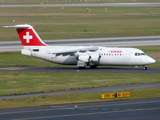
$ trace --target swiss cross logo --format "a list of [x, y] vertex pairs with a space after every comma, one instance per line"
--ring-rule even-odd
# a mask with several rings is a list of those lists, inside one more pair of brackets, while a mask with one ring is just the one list
[[30, 39], [34, 38], [33, 37], [32, 34], [31, 36], [29, 32], [26, 32], [26, 35], [23, 36], [23, 39], [26, 39], [26, 43], [30, 43]]
[[16, 29], [18, 33], [18, 34], [23, 46], [46, 46], [45, 42], [44, 44], [43, 42], [38, 35], [34, 30], [33, 28], [26, 29], [22, 28], [24, 29], [18, 28]]

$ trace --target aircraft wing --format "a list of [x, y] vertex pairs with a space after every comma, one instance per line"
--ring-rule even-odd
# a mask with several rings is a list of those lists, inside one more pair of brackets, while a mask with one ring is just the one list
[[55, 52], [52, 54], [58, 54], [56, 55], [65, 54], [73, 54], [77, 52], [82, 52], [91, 51], [95, 51], [99, 49], [99, 48], [95, 46], [90, 46], [92, 47], [87, 47], [76, 49], [63, 51]]

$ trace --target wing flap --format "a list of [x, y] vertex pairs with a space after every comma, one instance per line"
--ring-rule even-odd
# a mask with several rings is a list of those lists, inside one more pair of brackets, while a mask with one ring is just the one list
[[98, 47], [94, 46], [90, 47], [86, 47], [78, 49], [69, 50], [57, 52], [51, 53], [54, 54], [60, 55], [63, 54], [73, 54], [77, 52], [82, 52], [91, 51], [95, 51], [99, 49]]

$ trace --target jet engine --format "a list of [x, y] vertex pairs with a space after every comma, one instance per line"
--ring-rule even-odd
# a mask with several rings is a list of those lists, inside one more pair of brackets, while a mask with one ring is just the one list
[[88, 54], [90, 55], [86, 54], [83, 54], [79, 55], [78, 59], [79, 61], [88, 62], [98, 62], [99, 61], [100, 55], [98, 54]]
[[100, 56], [98, 55], [90, 55], [90, 61], [97, 62], [99, 61]]
[[88, 62], [90, 58], [90, 56], [86, 55], [80, 55], [78, 58], [78, 60], [85, 62]]
[[98, 54], [88, 54], [82, 53], [84, 54], [79, 54], [78, 58], [76, 59], [78, 59], [77, 64], [78, 67], [81, 68], [85, 68], [86, 66], [87, 65], [88, 65], [92, 68], [96, 68], [97, 65], [96, 64], [99, 60], [101, 56]]

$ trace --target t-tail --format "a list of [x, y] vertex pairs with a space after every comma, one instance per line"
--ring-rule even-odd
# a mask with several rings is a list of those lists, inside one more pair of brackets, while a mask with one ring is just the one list
[[3, 27], [8, 28], [16, 28], [19, 38], [20, 39], [22, 44], [24, 48], [30, 48], [32, 46], [38, 46], [36, 47], [41, 46], [47, 46], [41, 39], [34, 29], [33, 26], [27, 24], [23, 24], [23, 25], [7, 26], [3, 26]]

